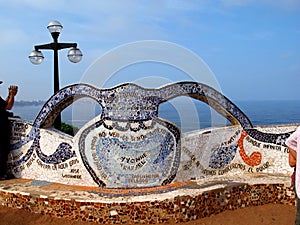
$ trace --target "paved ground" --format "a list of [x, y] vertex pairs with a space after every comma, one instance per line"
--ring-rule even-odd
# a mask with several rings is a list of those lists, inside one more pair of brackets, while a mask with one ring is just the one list
[[[294, 220], [295, 208], [294, 206], [282, 205], [269, 204], [267, 205], [254, 207], [250, 207], [233, 211], [228, 211], [202, 219], [185, 223], [178, 223], [178, 225], [292, 225]], [[52, 225], [56, 224], [63, 225], [92, 225], [97, 223], [93, 223], [78, 221], [72, 221], [64, 219], [51, 217], [52, 216], [36, 214], [27, 212], [23, 210], [13, 209], [5, 207], [0, 207], [0, 225], [35, 225], [39, 224], [48, 225]]]

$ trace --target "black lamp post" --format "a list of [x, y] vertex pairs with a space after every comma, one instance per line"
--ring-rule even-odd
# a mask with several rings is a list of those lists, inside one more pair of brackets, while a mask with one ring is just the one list
[[[38, 45], [34, 46], [35, 50], [32, 51], [29, 56], [30, 61], [34, 64], [39, 64], [43, 62], [44, 58], [43, 53], [42, 55], [41, 49], [52, 50], [54, 51], [54, 95], [59, 89], [59, 79], [58, 56], [58, 51], [62, 49], [71, 48], [68, 53], [68, 58], [71, 62], [75, 63], [80, 62], [82, 57], [82, 53], [77, 47], [77, 43], [58, 43], [58, 38], [63, 27], [58, 21], [54, 20], [49, 23], [47, 27], [51, 34], [53, 39], [53, 42], [48, 44]], [[56, 119], [54, 123], [54, 127], [60, 130], [61, 128], [61, 115], [59, 114]]]

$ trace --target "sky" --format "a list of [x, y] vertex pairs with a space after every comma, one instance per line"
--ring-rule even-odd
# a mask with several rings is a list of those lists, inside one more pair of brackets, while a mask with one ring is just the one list
[[[210, 70], [217, 81], [221, 91], [226, 97], [232, 100], [300, 100], [298, 93], [300, 80], [300, 0], [147, 0], [93, 0], [81, 1], [53, 0], [49, 1], [35, 0], [0, 0], [0, 24], [1, 28], [0, 43], [1, 69], [0, 80], [5, 81], [0, 87], [0, 96], [5, 99], [9, 85], [19, 85], [19, 92], [15, 100], [48, 100], [53, 93], [53, 52], [43, 50], [45, 61], [39, 65], [31, 64], [28, 57], [35, 45], [50, 43], [52, 39], [47, 27], [48, 23], [52, 20], [59, 20], [64, 27], [59, 37], [59, 42], [71, 43], [76, 42], [83, 54], [82, 61], [76, 64], [69, 62], [67, 58], [68, 50], [61, 50], [59, 54], [60, 88], [82, 82], [95, 63], [115, 50], [134, 43], [146, 43], [150, 40], [184, 49], [192, 55], [199, 57]], [[172, 68], [164, 63], [156, 63], [146, 62], [146, 67], [136, 63], [121, 67], [122, 73], [118, 72], [105, 87], [114, 86], [124, 82], [132, 82], [146, 76], [150, 79], [157, 77], [171, 82], [191, 79], [178, 68]], [[94, 76], [89, 82], [97, 86], [103, 78], [101, 74], [102, 68], [107, 65], [103, 63], [102, 67], [97, 69], [98, 76]], [[186, 57], [180, 58], [180, 53], [173, 56], [189, 67], [189, 61]], [[107, 58], [111, 64], [115, 63], [115, 58]], [[150, 59], [155, 60], [156, 55], [152, 55]], [[121, 57], [118, 51], [115, 57]], [[204, 81], [195, 79], [199, 82]]]

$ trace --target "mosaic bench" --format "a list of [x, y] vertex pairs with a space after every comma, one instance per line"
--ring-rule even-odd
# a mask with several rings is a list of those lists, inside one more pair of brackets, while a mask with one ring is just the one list
[[[17, 178], [29, 179], [25, 186], [32, 187], [32, 182], [43, 181], [51, 184], [74, 186], [77, 194], [83, 188], [89, 189], [89, 194], [106, 198], [93, 201], [85, 198], [80, 201], [80, 195], [71, 199], [45, 194], [35, 195], [30, 191], [12, 190], [0, 182], [2, 188], [0, 201], [4, 205], [23, 208], [30, 211], [79, 219], [109, 223], [113, 221], [138, 221], [143, 223], [187, 221], [220, 212], [227, 209], [235, 209], [240, 207], [270, 203], [294, 204], [294, 195], [288, 181], [292, 171], [288, 164], [288, 150], [284, 144], [285, 139], [297, 128], [297, 124], [274, 126], [254, 127], [246, 115], [232, 102], [213, 88], [197, 82], [177, 82], [155, 89], [147, 89], [134, 84], [123, 84], [110, 89], [101, 89], [85, 84], [77, 84], [65, 87], [50, 98], [42, 108], [33, 123], [19, 119], [11, 119], [12, 134], [11, 147], [8, 163], [10, 173]], [[185, 96], [205, 103], [229, 120], [232, 126], [204, 129], [185, 134], [174, 124], [158, 117], [158, 108], [163, 103], [180, 96]], [[93, 99], [101, 108], [101, 114], [88, 122], [73, 137], [56, 130], [52, 126], [58, 114], [80, 98]], [[204, 183], [212, 179], [214, 184], [222, 181], [225, 186], [212, 185], [212, 189], [206, 191]], [[165, 195], [159, 200], [145, 198], [145, 194], [153, 197], [158, 194]], [[264, 176], [264, 180], [257, 183], [250, 182], [258, 176]], [[142, 211], [146, 208], [150, 210], [138, 216], [133, 209]], [[267, 181], [275, 177], [281, 181]], [[118, 189], [121, 195], [114, 195]], [[135, 200], [139, 197], [144, 200]], [[192, 183], [195, 188], [191, 188]]]

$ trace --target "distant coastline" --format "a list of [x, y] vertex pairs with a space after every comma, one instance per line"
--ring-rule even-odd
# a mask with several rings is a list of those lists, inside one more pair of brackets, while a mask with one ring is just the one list
[[41, 100], [27, 101], [26, 101], [20, 100], [22, 101], [15, 101], [14, 105], [17, 106], [35, 106], [44, 105], [45, 101]]

